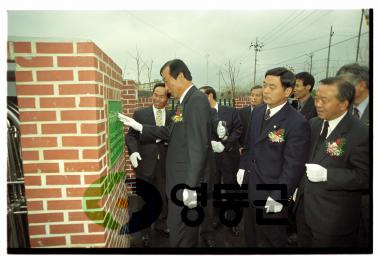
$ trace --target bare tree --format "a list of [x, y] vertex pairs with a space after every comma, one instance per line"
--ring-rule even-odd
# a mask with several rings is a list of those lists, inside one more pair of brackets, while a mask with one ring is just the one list
[[144, 66], [142, 65], [141, 54], [139, 51], [138, 47], [136, 45], [136, 55], [134, 57], [136, 62], [137, 74], [137, 83], [140, 84], [140, 77], [142, 70]]
[[[240, 71], [240, 67], [236, 67], [235, 65], [231, 63], [231, 60], [229, 60], [227, 65], [227, 69], [222, 72], [221, 74], [224, 82], [230, 90], [227, 91], [231, 93], [228, 93], [228, 95], [234, 100], [236, 96], [237, 80]], [[225, 73], [228, 80], [228, 83], [225, 78], [225, 77], [226, 76], [222, 74]]]
[[151, 81], [151, 77], [152, 71], [153, 60], [150, 60], [149, 66], [145, 61], [144, 64], [144, 65], [147, 71], [148, 83], [152, 82]]

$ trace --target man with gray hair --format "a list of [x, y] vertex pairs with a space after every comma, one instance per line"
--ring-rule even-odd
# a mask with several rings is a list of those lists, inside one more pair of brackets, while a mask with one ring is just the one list
[[369, 71], [368, 67], [354, 63], [352, 64], [348, 64], [341, 67], [338, 71], [336, 75], [341, 77], [355, 86], [355, 94], [352, 112], [353, 115], [357, 117], [361, 120], [367, 125], [369, 125], [369, 92], [370, 88], [369, 77]]
[[[337, 75], [349, 82], [355, 86], [355, 93], [354, 102], [352, 110], [352, 114], [356, 116], [368, 126], [369, 126], [369, 89], [370, 85], [369, 78], [369, 71], [368, 67], [354, 63], [352, 64], [348, 64], [343, 66], [338, 70]], [[358, 242], [360, 247], [368, 247], [369, 245], [369, 192], [365, 191], [362, 195], [361, 217], [359, 229]]]

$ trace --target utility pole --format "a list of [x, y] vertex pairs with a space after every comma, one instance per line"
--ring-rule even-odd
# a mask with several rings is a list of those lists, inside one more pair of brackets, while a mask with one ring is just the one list
[[361, 34], [362, 24], [364, 13], [364, 9], [362, 9], [362, 12], [360, 22], [358, 37], [357, 49], [356, 54], [356, 62], [358, 62], [359, 49], [360, 43]]
[[334, 33], [332, 30], [332, 26], [331, 25], [330, 32], [329, 41], [328, 52], [327, 63], [326, 74], [326, 78], [328, 77], [329, 71], [329, 67], [330, 55], [331, 43], [331, 39]]
[[220, 86], [220, 82], [221, 70], [219, 69], [218, 77], [219, 77], [218, 87], [219, 93], [219, 99], [221, 95]]
[[261, 49], [264, 45], [263, 43], [259, 43], [258, 39], [256, 36], [256, 41], [253, 45], [252, 41], [251, 44], [249, 48], [253, 47], [255, 52], [255, 56], [254, 69], [254, 85], [256, 85], [256, 73], [257, 57], [257, 52], [261, 51]]
[[208, 85], [208, 61], [209, 55], [207, 52], [206, 57], [206, 85]]
[[313, 53], [309, 53], [311, 54], [306, 54], [306, 56], [310, 57], [310, 62], [309, 73], [312, 74], [312, 67]]

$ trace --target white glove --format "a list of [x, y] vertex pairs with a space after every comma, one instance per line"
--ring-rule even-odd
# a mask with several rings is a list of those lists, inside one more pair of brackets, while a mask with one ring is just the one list
[[282, 211], [283, 205], [280, 203], [276, 201], [269, 196], [267, 199], [265, 206], [266, 212], [267, 213], [271, 212], [274, 213], [278, 213]]
[[211, 141], [212, 148], [214, 152], [219, 153], [223, 152], [224, 148], [225, 148], [223, 144], [220, 142], [215, 141]]
[[296, 188], [293, 194], [292, 199], [295, 203], [297, 195], [298, 191], [298, 188]]
[[134, 119], [120, 113], [118, 113], [118, 117], [120, 121], [124, 123], [124, 125], [131, 127], [137, 131], [142, 132], [142, 130], [143, 126], [139, 123], [134, 120]]
[[236, 176], [237, 180], [237, 183], [241, 186], [243, 181], [245, 170], [243, 169], [239, 169]]
[[306, 166], [306, 174], [310, 182], [323, 182], [327, 181], [327, 169], [317, 164], [305, 164]]
[[142, 160], [142, 159], [139, 153], [137, 152], [132, 153], [129, 157], [130, 161], [131, 161], [132, 165], [134, 168], [138, 167], [138, 160]]
[[197, 205], [197, 194], [195, 190], [184, 189], [183, 192], [183, 199], [184, 205], [191, 209], [196, 207]]
[[220, 139], [225, 140], [226, 138], [227, 130], [225, 126], [223, 125], [223, 121], [219, 121], [217, 127], [217, 134]]

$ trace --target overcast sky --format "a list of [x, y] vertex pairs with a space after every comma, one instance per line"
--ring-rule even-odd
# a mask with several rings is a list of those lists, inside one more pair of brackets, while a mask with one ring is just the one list
[[[361, 13], [361, 9], [349, 10], [300, 10], [236, 11], [203, 10], [199, 11], [162, 11], [158, 10], [142, 11], [8, 11], [8, 36], [35, 37], [47, 37], [84, 39], [93, 41], [115, 61], [125, 71], [124, 78], [137, 80], [137, 67], [134, 58], [137, 48], [141, 55], [141, 59], [149, 65], [153, 60], [152, 77], [160, 79], [159, 70], [163, 63], [174, 58], [179, 58], [185, 61], [192, 72], [194, 85], [200, 86], [207, 83], [219, 90], [219, 70], [226, 71], [229, 60], [238, 71], [237, 83], [240, 87], [247, 88], [253, 85], [254, 49], [249, 45], [257, 39], [263, 44], [262, 51], [258, 53], [257, 64], [257, 83], [260, 83], [266, 70], [279, 66], [290, 65], [297, 72], [308, 70], [310, 66], [310, 59], [307, 55], [318, 49], [327, 48], [313, 53], [312, 73], [319, 79], [325, 77], [330, 27], [333, 26], [332, 44], [339, 43], [331, 49], [330, 75], [334, 74], [339, 67], [346, 63], [355, 61], [357, 38], [349, 39], [358, 36]], [[368, 55], [368, 26], [363, 22], [360, 60], [365, 60]], [[143, 69], [140, 79], [141, 83], [148, 81], [147, 69]], [[224, 84], [223, 77], [228, 82], [228, 76], [226, 72], [220, 78], [222, 89]]]

